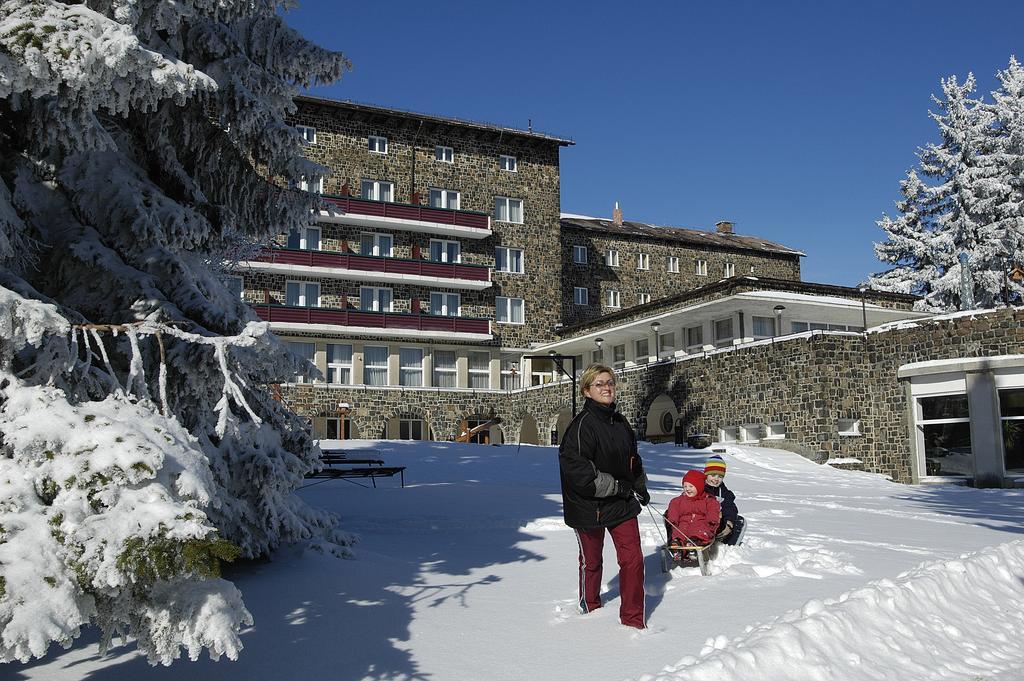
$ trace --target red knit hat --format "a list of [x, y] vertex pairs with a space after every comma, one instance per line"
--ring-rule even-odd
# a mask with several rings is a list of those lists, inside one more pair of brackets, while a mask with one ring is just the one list
[[700, 496], [704, 492], [705, 486], [705, 474], [698, 470], [689, 470], [682, 479], [683, 484], [688, 482], [691, 484], [697, 489], [697, 496]]

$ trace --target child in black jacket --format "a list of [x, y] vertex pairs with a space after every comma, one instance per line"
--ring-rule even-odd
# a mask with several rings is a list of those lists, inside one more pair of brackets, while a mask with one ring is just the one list
[[723, 481], [726, 471], [726, 465], [722, 457], [716, 454], [711, 456], [707, 461], [704, 469], [706, 478], [705, 493], [718, 499], [721, 507], [721, 520], [716, 535], [719, 541], [728, 545], [736, 545], [741, 543], [744, 526], [744, 518], [738, 514], [738, 510], [735, 501], [735, 494], [727, 488]]

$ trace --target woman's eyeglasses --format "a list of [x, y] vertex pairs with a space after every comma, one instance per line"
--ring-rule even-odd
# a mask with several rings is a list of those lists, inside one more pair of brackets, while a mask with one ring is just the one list
[[592, 383], [590, 387], [600, 389], [606, 387], [613, 388], [617, 385], [615, 380], [608, 380], [606, 381], [596, 381]]

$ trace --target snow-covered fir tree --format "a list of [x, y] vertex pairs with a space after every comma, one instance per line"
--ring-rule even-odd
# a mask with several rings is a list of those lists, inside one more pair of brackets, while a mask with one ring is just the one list
[[216, 276], [220, 261], [241, 243], [261, 242], [309, 220], [312, 197], [284, 186], [320, 169], [302, 158], [300, 138], [284, 121], [298, 88], [337, 79], [346, 66], [344, 57], [311, 44], [285, 25], [274, 2], [201, 2], [0, 0], [0, 661], [43, 656], [53, 641], [67, 647], [86, 625], [100, 627], [104, 646], [117, 634], [133, 637], [152, 662], [169, 663], [182, 653], [238, 656], [240, 628], [252, 620], [234, 586], [220, 577], [221, 560], [262, 555], [286, 541], [327, 539], [346, 544], [333, 519], [307, 506], [293, 494], [318, 454], [302, 422], [270, 397], [265, 385], [286, 380], [301, 366]]
[[[1014, 114], [1010, 96], [1003, 97], [1004, 105], [989, 105], [974, 97], [975, 79], [970, 74], [962, 84], [953, 76], [942, 81], [943, 97], [932, 97], [939, 110], [930, 114], [938, 127], [940, 141], [918, 149], [919, 169], [910, 171], [901, 185], [902, 199], [896, 203], [899, 214], [894, 219], [885, 214], [877, 223], [886, 234], [886, 240], [875, 244], [876, 257], [893, 267], [870, 277], [869, 284], [874, 289], [923, 295], [918, 309], [944, 311], [976, 307], [993, 307], [1002, 303], [1005, 267], [1020, 257], [1019, 207], [1019, 182], [1013, 174], [1023, 158], [1009, 140], [1019, 138], [1023, 117]], [[999, 73], [1006, 92], [1013, 91], [1014, 77], [1002, 75], [1014, 70], [1016, 62], [1012, 60], [1009, 70]], [[961, 265], [966, 254], [967, 270]], [[966, 281], [968, 297], [964, 299]]]

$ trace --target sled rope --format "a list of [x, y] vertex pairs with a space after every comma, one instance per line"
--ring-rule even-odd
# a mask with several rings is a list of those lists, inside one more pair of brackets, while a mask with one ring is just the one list
[[[659, 515], [663, 518], [665, 522], [679, 533], [684, 539], [688, 543], [694, 546], [699, 546], [678, 527], [669, 520], [667, 518], [661, 511], [657, 511]], [[654, 515], [654, 511], [658, 509], [652, 510], [654, 504], [648, 503], [647, 508], [658, 529], [659, 535], [664, 536], [661, 530], [660, 525]], [[665, 542], [666, 547], [669, 543], [667, 538]]]

